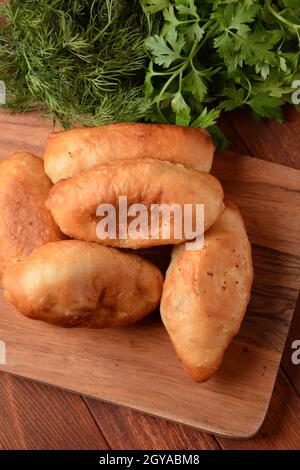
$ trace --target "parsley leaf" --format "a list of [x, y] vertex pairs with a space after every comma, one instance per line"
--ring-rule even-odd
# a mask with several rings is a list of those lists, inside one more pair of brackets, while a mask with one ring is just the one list
[[[147, 39], [146, 44], [151, 60], [145, 82], [145, 94], [156, 105], [152, 115], [162, 122], [171, 122], [208, 128], [219, 141], [224, 140], [216, 126], [217, 120], [221, 111], [229, 111], [242, 106], [250, 107], [256, 119], [267, 118], [274, 118], [282, 122], [281, 106], [291, 100], [292, 84], [300, 75], [300, 0], [244, 0], [169, 0], [163, 10], [155, 15], [164, 20], [160, 31], [152, 40]], [[142, 0], [150, 6], [154, 0]], [[163, 7], [163, 2], [156, 1], [156, 5]]]
[[176, 31], [177, 30], [173, 29], [168, 31], [168, 41], [170, 45], [168, 45], [165, 39], [161, 36], [157, 35], [150, 37], [146, 39], [145, 44], [147, 48], [155, 57], [154, 62], [159, 65], [164, 66], [162, 67], [167, 68], [175, 61], [181, 59], [181, 52], [185, 42], [183, 35], [181, 34], [179, 39]]
[[277, 119], [281, 123], [283, 119], [280, 106], [281, 107], [283, 103], [282, 99], [277, 97], [271, 96], [266, 93], [262, 92], [257, 94], [251, 98], [248, 102], [249, 106], [251, 107], [254, 112], [255, 117], [259, 118], [264, 117]]

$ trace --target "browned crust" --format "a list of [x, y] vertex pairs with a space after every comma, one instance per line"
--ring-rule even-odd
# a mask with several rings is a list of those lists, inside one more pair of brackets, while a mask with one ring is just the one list
[[46, 173], [54, 183], [61, 179], [71, 177], [97, 164], [101, 164], [118, 159], [130, 159], [151, 158], [170, 161], [174, 163], [180, 163], [198, 170], [207, 172], [211, 169], [215, 147], [208, 132], [203, 129], [169, 125], [165, 124], [123, 123], [117, 123], [94, 128], [79, 128], [64, 132], [50, 134], [45, 150], [44, 159]]
[[182, 246], [174, 249], [171, 263], [166, 276], [161, 305], [161, 313], [162, 319], [180, 359], [193, 380], [200, 383], [209, 379], [217, 370], [222, 362], [224, 353], [233, 338], [238, 332], [248, 304], [253, 280], [253, 271], [251, 249], [241, 215], [237, 207], [232, 202], [226, 202], [226, 208], [224, 213], [216, 223], [205, 235], [205, 243], [203, 249], [196, 251], [187, 251]]
[[[122, 238], [99, 240], [97, 236], [96, 228], [100, 218], [96, 216], [97, 207], [101, 204], [111, 204], [115, 207], [118, 207], [119, 196], [128, 196], [128, 207], [134, 203], [142, 203], [147, 206], [149, 222], [151, 204], [178, 204], [182, 206], [186, 204], [205, 204], [205, 229], [209, 228], [216, 220], [224, 209], [223, 200], [223, 190], [218, 180], [209, 174], [188, 169], [182, 165], [151, 159], [141, 159], [139, 160], [119, 160], [109, 164], [96, 166], [79, 174], [75, 177], [60, 181], [53, 187], [46, 204], [63, 233], [73, 238], [125, 248], [137, 248], [168, 244], [178, 244], [183, 241], [175, 238], [173, 231], [173, 219], [171, 219], [171, 231], [170, 238], [164, 239], [161, 235], [161, 228], [157, 239], [153, 238], [143, 239]], [[194, 224], [196, 219], [194, 210]]]
[[27, 258], [12, 266], [6, 272], [3, 278], [3, 283], [6, 297], [21, 313], [30, 318], [66, 327], [72, 327], [77, 326], [95, 328], [104, 328], [125, 326], [135, 322], [157, 308], [161, 297], [163, 279], [161, 273], [154, 265], [138, 256], [121, 252], [115, 249], [75, 240], [67, 240], [44, 245], [33, 251]]
[[28, 255], [35, 248], [47, 242], [59, 240], [65, 238], [54, 221], [49, 210], [45, 206], [45, 202], [52, 187], [52, 183], [44, 172], [42, 160], [32, 154], [25, 152], [18, 152], [0, 163], [0, 211], [1, 215], [0, 220], [0, 278], [7, 266], [11, 263], [17, 262]]

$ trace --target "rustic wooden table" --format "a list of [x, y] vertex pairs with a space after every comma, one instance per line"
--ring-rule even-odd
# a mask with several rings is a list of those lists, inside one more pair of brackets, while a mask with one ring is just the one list
[[[231, 440], [211, 435], [183, 426], [152, 417], [54, 388], [0, 373], [0, 449], [160, 449], [300, 449], [300, 366], [293, 365], [291, 359], [292, 352], [291, 345], [295, 339], [300, 340], [300, 300], [296, 310], [268, 414], [262, 427], [256, 437], [246, 441]], [[254, 121], [246, 110], [231, 113], [222, 119], [221, 126], [232, 144], [232, 148], [238, 152], [300, 169], [300, 115], [292, 108], [285, 108], [285, 123], [280, 125], [270, 120], [258, 123]], [[39, 118], [31, 115], [31, 123], [36, 120], [37, 131], [34, 137], [26, 130], [27, 116], [9, 117], [0, 113], [0, 132], [1, 140], [4, 144], [0, 152], [15, 151], [14, 143], [4, 137], [14, 131], [18, 136], [18, 141], [24, 142], [24, 148], [35, 139], [37, 150], [40, 146], [39, 139], [43, 131]]]

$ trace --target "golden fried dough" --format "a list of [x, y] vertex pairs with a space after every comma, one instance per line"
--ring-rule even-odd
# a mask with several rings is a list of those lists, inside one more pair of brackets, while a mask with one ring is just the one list
[[[136, 160], [119, 160], [109, 164], [97, 166], [83, 172], [72, 178], [60, 181], [53, 187], [46, 204], [63, 233], [77, 239], [101, 243], [113, 246], [133, 249], [158, 245], [182, 243], [186, 234], [181, 232], [183, 236], [179, 240], [174, 230], [174, 214], [170, 213], [170, 234], [167, 238], [162, 231], [162, 219], [160, 219], [155, 237], [151, 237], [151, 233], [148, 224], [151, 224], [151, 205], [156, 204], [178, 205], [183, 215], [183, 204], [205, 204], [205, 229], [209, 228], [217, 219], [224, 209], [223, 200], [223, 190], [218, 180], [209, 174], [188, 169], [182, 165], [151, 159], [138, 159]], [[124, 238], [118, 231], [115, 238], [99, 239], [97, 233], [97, 225], [104, 217], [96, 217], [97, 209], [100, 204], [110, 204], [119, 210], [119, 196], [126, 196], [128, 207], [137, 203], [141, 203], [145, 209], [148, 220], [147, 224], [147, 233], [143, 230], [139, 238], [128, 236]], [[194, 210], [191, 219], [193, 227], [196, 231], [196, 210]], [[127, 221], [129, 227], [132, 220], [128, 215]]]
[[44, 159], [46, 173], [54, 183], [62, 179], [71, 177], [82, 171], [90, 168], [97, 164], [103, 164], [118, 159], [136, 159], [149, 157], [160, 160], [165, 160], [177, 163], [182, 163], [201, 171], [210, 172], [215, 148], [209, 135], [205, 130], [178, 126], [153, 124], [133, 123], [117, 123], [95, 128], [85, 128], [75, 129], [65, 132], [54, 133], [50, 135], [45, 151]]
[[28, 317], [67, 327], [75, 326], [99, 328], [124, 326], [137, 321], [152, 311], [158, 306], [161, 295], [163, 278], [159, 270], [149, 262], [135, 255], [123, 253], [115, 249], [89, 243], [73, 240], [67, 240], [54, 243], [49, 243], [35, 250], [26, 258], [6, 271], [3, 280], [6, 298], [21, 312]]
[[251, 250], [242, 218], [236, 206], [228, 202], [224, 213], [216, 223], [205, 235], [205, 243], [203, 249], [196, 251], [185, 250], [182, 246], [174, 248], [171, 263], [166, 276], [161, 305], [161, 313], [162, 319], [179, 357], [187, 371], [196, 382], [203, 382], [207, 380], [216, 372], [222, 361], [224, 353], [233, 338], [238, 332], [249, 301], [253, 277]]
[[14, 263], [27, 256], [33, 249], [50, 241], [55, 241], [65, 238], [55, 223], [49, 211], [45, 206], [46, 199], [52, 186], [51, 182], [45, 174], [42, 160], [32, 154], [25, 152], [19, 152], [0, 163], [0, 238], [1, 242], [0, 247], [0, 278], [3, 272], [10, 263]]

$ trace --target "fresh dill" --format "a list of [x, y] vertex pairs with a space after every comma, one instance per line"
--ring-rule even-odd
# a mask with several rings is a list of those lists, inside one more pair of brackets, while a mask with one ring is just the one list
[[23, 112], [29, 110], [43, 110], [62, 123], [67, 128], [78, 122], [84, 125], [98, 125], [115, 121], [135, 121], [145, 117], [151, 108], [149, 102], [143, 95], [143, 85], [148, 59], [144, 46], [144, 41], [152, 29], [149, 19], [142, 9], [138, 0], [10, 0], [10, 2], [1, 6], [0, 16], [5, 18], [6, 22], [0, 24], [0, 79], [5, 82], [8, 94], [7, 107], [16, 112]]

